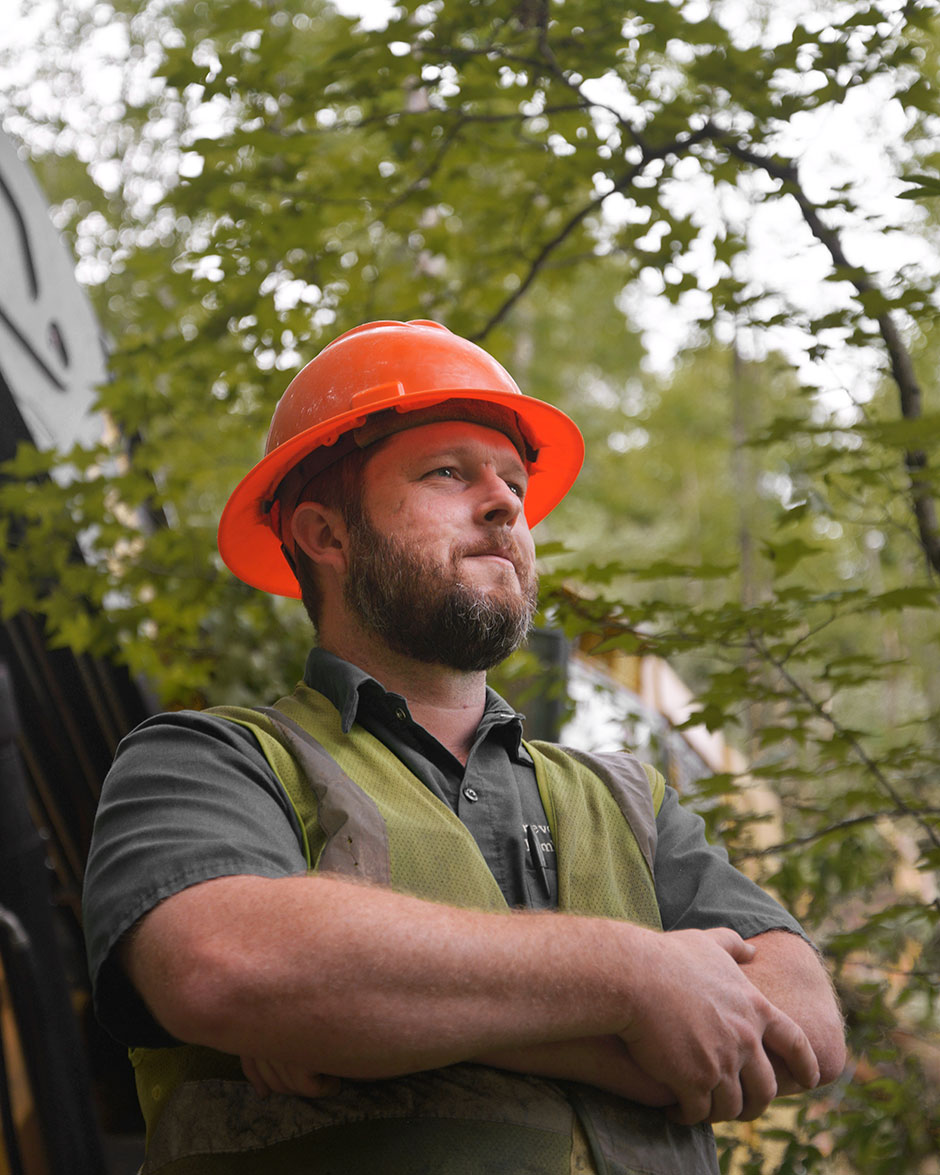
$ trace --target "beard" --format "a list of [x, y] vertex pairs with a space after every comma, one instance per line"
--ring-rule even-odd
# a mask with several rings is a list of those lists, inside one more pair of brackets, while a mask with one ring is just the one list
[[[486, 671], [501, 662], [525, 640], [537, 603], [537, 577], [520, 550], [512, 544], [518, 585], [481, 589], [461, 581], [459, 567], [465, 554], [481, 554], [481, 543], [453, 552], [449, 563], [439, 563], [415, 552], [398, 538], [381, 534], [362, 513], [349, 521], [349, 570], [344, 589], [346, 603], [358, 618], [392, 650], [422, 662], [445, 665], [459, 671]], [[492, 554], [505, 548], [505, 541], [493, 535]]]

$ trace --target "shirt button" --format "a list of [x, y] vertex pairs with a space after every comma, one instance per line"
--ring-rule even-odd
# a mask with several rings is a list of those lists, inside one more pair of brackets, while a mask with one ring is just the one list
[[470, 802], [475, 802], [480, 798], [478, 792], [473, 788], [469, 786], [463, 789], [463, 796]]
[[406, 711], [402, 708], [399, 707], [395, 712], [395, 717], [400, 721], [405, 721], [407, 717]]

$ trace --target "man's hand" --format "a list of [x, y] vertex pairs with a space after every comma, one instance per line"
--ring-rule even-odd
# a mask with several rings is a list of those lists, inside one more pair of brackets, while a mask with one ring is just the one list
[[300, 1065], [243, 1056], [239, 1059], [244, 1073], [260, 1098], [266, 1098], [270, 1093], [289, 1094], [310, 1098], [318, 1098], [338, 1093], [343, 1083], [338, 1077], [310, 1072]]
[[703, 1121], [750, 1120], [762, 1113], [779, 1091], [769, 1052], [778, 1057], [802, 1089], [815, 1088], [820, 1075], [816, 1056], [804, 1032], [791, 1018], [772, 1004], [748, 979], [740, 967], [753, 959], [755, 949], [729, 928], [704, 931], [676, 931], [657, 936], [645, 964], [643, 990], [636, 1003], [634, 1016], [620, 1034], [632, 1057], [650, 1078], [668, 1087], [675, 1096], [674, 1120], [688, 1125]]
[[[837, 1079], [844, 1069], [846, 1057], [844, 1024], [836, 995], [822, 962], [812, 947], [797, 935], [781, 930], [766, 932], [747, 941], [755, 950], [755, 957], [741, 966], [744, 974], [778, 1008], [796, 1020], [806, 1033], [813, 1047], [821, 1072], [820, 1084], [827, 1084]], [[794, 1079], [781, 1059], [770, 1053], [777, 1077], [778, 1095], [802, 1092], [803, 1087]]]

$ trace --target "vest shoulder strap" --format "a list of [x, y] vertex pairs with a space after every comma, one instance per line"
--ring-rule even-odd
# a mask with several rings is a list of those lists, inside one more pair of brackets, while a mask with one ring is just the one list
[[[389, 885], [391, 876], [387, 827], [375, 801], [344, 772], [337, 762], [314, 736], [278, 709], [271, 707], [252, 708], [218, 707], [212, 712], [248, 727], [258, 737], [263, 731], [269, 738], [258, 740], [293, 807], [303, 832], [305, 854], [309, 868], [359, 877], [374, 884]], [[309, 841], [311, 791], [316, 807], [316, 824], [324, 838], [316, 853]], [[273, 738], [288, 756], [286, 761], [269, 744]]]
[[486, 909], [507, 909], [506, 901], [472, 834], [456, 815], [374, 736], [358, 726], [343, 734], [335, 706], [317, 692], [301, 686], [290, 697], [280, 700], [274, 709], [217, 709], [212, 712], [251, 728], [306, 833], [308, 868], [344, 875], [452, 905]]
[[633, 832], [642, 855], [652, 874], [657, 840], [656, 819], [665, 796], [665, 782], [662, 775], [652, 766], [642, 762], [630, 752], [589, 752], [574, 748], [541, 742], [526, 743], [529, 750], [556, 762], [563, 762], [565, 758], [572, 760], [586, 768], [604, 784]]
[[572, 912], [626, 920], [659, 929], [661, 925], [653, 872], [655, 845], [655, 810], [649, 778], [638, 761], [626, 754], [611, 756], [610, 761], [549, 743], [526, 744], [534, 762], [545, 809], [555, 837], [559, 908]]
[[604, 782], [633, 831], [644, 857], [652, 872], [657, 841], [656, 819], [663, 802], [665, 791], [665, 782], [661, 774], [652, 766], [642, 762], [629, 752], [587, 752], [565, 747], [567, 753], [586, 766]]

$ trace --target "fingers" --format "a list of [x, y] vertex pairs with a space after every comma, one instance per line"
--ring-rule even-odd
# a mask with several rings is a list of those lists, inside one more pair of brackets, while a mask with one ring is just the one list
[[741, 1081], [742, 1074], [738, 1074], [736, 1079], [732, 1079], [722, 1082], [712, 1091], [710, 1111], [707, 1116], [707, 1120], [711, 1122], [732, 1121], [738, 1118], [742, 1111], [745, 1099]]
[[[745, 1121], [751, 1121], [763, 1114], [778, 1093], [776, 1077], [772, 1064], [765, 1052], [758, 1055], [742, 1069], [740, 1076], [741, 1105], [735, 1119]], [[732, 1120], [733, 1119], [713, 1119], [713, 1121]]]
[[711, 1105], [711, 1094], [705, 1094], [697, 1097], [684, 1096], [680, 1099], [677, 1105], [668, 1107], [665, 1112], [668, 1118], [675, 1123], [688, 1126], [694, 1125], [709, 1120]]
[[272, 1092], [284, 1095], [289, 1094], [293, 1091], [286, 1077], [286, 1066], [279, 1066], [274, 1063], [261, 1059], [255, 1059], [260, 1073], [266, 1084]]
[[688, 1126], [705, 1122], [730, 1120], [725, 1115], [731, 1114], [737, 1104], [741, 1101], [740, 1086], [735, 1080], [723, 1081], [712, 1090], [687, 1088], [677, 1096], [677, 1104], [666, 1109], [667, 1116], [675, 1123]]
[[763, 1047], [745, 1056], [740, 1072], [727, 1074], [710, 1092], [693, 1089], [683, 1090], [676, 1105], [667, 1112], [672, 1120], [684, 1125], [692, 1125], [705, 1121], [713, 1123], [732, 1120], [751, 1121], [763, 1114], [779, 1091], [777, 1076], [768, 1050], [783, 1056], [782, 1049], [786, 1048], [786, 1067], [804, 1089], [814, 1088], [819, 1080], [819, 1067], [813, 1050], [799, 1026], [783, 1013], [779, 1012], [766, 1029]]
[[693, 1125], [707, 1121], [711, 1123], [740, 1120], [749, 1121], [756, 1119], [766, 1110], [777, 1093], [778, 1087], [773, 1067], [767, 1055], [761, 1052], [747, 1060], [740, 1071], [724, 1078], [710, 1091], [686, 1092], [677, 1105], [669, 1108], [667, 1113], [671, 1120], [683, 1125]]
[[242, 1070], [259, 1097], [263, 1099], [274, 1093], [314, 1098], [329, 1096], [340, 1091], [343, 1080], [332, 1075], [309, 1073], [299, 1066], [278, 1062], [273, 1062], [258, 1058], [241, 1057]]
[[271, 1089], [261, 1074], [258, 1064], [254, 1058], [242, 1056], [240, 1060], [243, 1072], [248, 1080], [252, 1085], [258, 1097], [264, 1099], [270, 1094]]
[[820, 1079], [820, 1071], [816, 1054], [802, 1029], [786, 1014], [777, 1010], [775, 1015], [768, 1024], [765, 1030], [763, 1040], [765, 1048], [776, 1054], [784, 1063], [794, 1079], [805, 1089], [816, 1088]]
[[756, 1056], [735, 1076], [722, 1080], [709, 1094], [703, 1091], [684, 1097], [678, 1105], [668, 1109], [667, 1114], [671, 1120], [683, 1125], [693, 1125], [706, 1121], [713, 1123], [738, 1120], [751, 1122], [765, 1111], [777, 1093], [777, 1084], [772, 1065], [766, 1056]]

